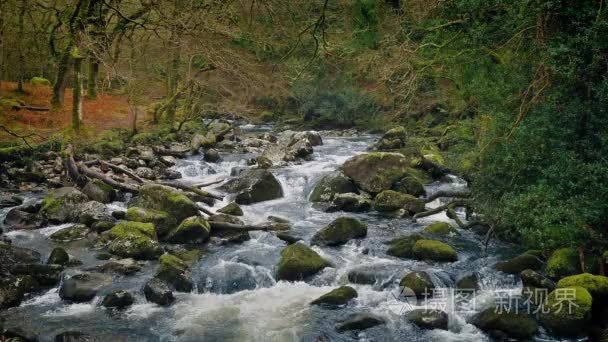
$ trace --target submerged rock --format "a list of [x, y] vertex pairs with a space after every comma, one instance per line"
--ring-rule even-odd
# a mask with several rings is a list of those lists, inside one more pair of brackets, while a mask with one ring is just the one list
[[60, 247], [55, 247], [51, 252], [48, 258], [47, 263], [48, 264], [54, 264], [66, 266], [69, 262], [69, 257], [68, 253], [64, 249]]
[[403, 288], [408, 288], [412, 290], [418, 299], [430, 298], [435, 287], [428, 273], [423, 271], [415, 271], [407, 274], [401, 279], [399, 286]]
[[[239, 263], [229, 262], [222, 262], [209, 269], [204, 280], [206, 290], [213, 293], [226, 294], [236, 293], [242, 291], [255, 289], [258, 285], [254, 273], [250, 267]], [[272, 279], [266, 279], [269, 286], [272, 282]]]
[[448, 315], [444, 311], [432, 309], [415, 309], [408, 312], [406, 316], [408, 320], [419, 327], [423, 329], [439, 329], [448, 330]]
[[479, 290], [479, 277], [477, 273], [475, 272], [466, 272], [466, 273], [459, 275], [456, 280], [456, 287], [457, 289], [468, 290]]
[[335, 246], [343, 244], [352, 239], [364, 238], [367, 234], [367, 224], [364, 223], [354, 218], [346, 217], [339, 217], [328, 225], [317, 232], [313, 237], [311, 241], [312, 244], [330, 246]]
[[199, 243], [207, 241], [209, 239], [210, 229], [209, 223], [203, 218], [199, 216], [193, 216], [183, 220], [178, 227], [170, 231], [165, 238], [166, 241], [174, 243]]
[[534, 319], [523, 313], [508, 312], [505, 310], [498, 310], [495, 308], [488, 308], [472, 317], [471, 323], [480, 329], [486, 331], [499, 331], [507, 335], [512, 338], [519, 339], [527, 339], [532, 337], [538, 329], [538, 326]]
[[286, 247], [281, 253], [281, 258], [278, 265], [277, 276], [277, 280], [297, 281], [302, 280], [317, 273], [329, 265], [329, 263], [322, 258], [314, 251], [307, 246], [301, 243], [296, 243]]
[[78, 331], [65, 331], [55, 336], [54, 341], [55, 342], [93, 342], [98, 340], [89, 335]]
[[342, 172], [348, 177], [354, 181], [357, 186], [367, 192], [374, 193], [379, 193], [392, 187], [394, 183], [403, 178], [407, 171], [408, 163], [405, 157], [398, 153], [374, 152], [355, 156], [346, 161], [341, 168]]
[[381, 212], [389, 212], [401, 209], [405, 209], [408, 213], [413, 214], [424, 211], [425, 207], [424, 202], [412, 196], [413, 195], [404, 194], [391, 190], [386, 190], [378, 194], [374, 200], [374, 209]]
[[122, 309], [128, 307], [134, 303], [134, 299], [133, 295], [129, 292], [125, 290], [115, 290], [105, 296], [101, 304], [103, 306], [109, 308], [113, 308]]
[[232, 179], [220, 187], [221, 190], [236, 194], [235, 202], [239, 204], [251, 204], [283, 197], [283, 190], [279, 182], [270, 171], [259, 169], [249, 169], [240, 174], [237, 178]]
[[153, 278], [146, 282], [143, 289], [146, 300], [162, 306], [166, 306], [171, 304], [175, 301], [175, 297], [170, 289], [164, 282], [157, 278]]
[[153, 224], [128, 221], [122, 221], [110, 230], [110, 236], [113, 240], [108, 247], [109, 252], [122, 257], [138, 259], [150, 260], [158, 258], [162, 253], [162, 249], [156, 238], [156, 233]]
[[340, 171], [335, 171], [321, 178], [317, 183], [310, 194], [309, 199], [312, 202], [331, 202], [337, 194], [354, 193], [358, 193], [358, 190], [352, 180], [347, 177]]
[[345, 305], [351, 300], [357, 297], [358, 295], [355, 289], [349, 286], [342, 286], [323, 295], [315, 300], [311, 302], [311, 305], [338, 306]]
[[339, 332], [342, 332], [354, 330], [363, 330], [374, 327], [380, 325], [385, 324], [384, 319], [375, 315], [369, 314], [353, 314], [346, 320], [336, 326], [336, 330]]
[[62, 299], [74, 302], [87, 302], [94, 298], [101, 287], [108, 285], [112, 282], [111, 277], [97, 273], [81, 273], [66, 279], [64, 279], [59, 289], [59, 295]]
[[412, 250], [415, 258], [421, 260], [446, 261], [457, 261], [458, 257], [456, 251], [450, 246], [445, 243], [439, 241], [433, 240], [417, 240]]

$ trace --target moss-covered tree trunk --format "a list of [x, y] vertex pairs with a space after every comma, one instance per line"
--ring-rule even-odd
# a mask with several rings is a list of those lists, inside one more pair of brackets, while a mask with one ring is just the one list
[[99, 63], [94, 57], [90, 57], [88, 64], [87, 87], [87, 98], [92, 99], [97, 99], [97, 80], [99, 72]]
[[65, 89], [67, 85], [67, 76], [69, 69], [70, 56], [71, 46], [68, 47], [61, 56], [59, 63], [57, 72], [53, 87], [53, 94], [51, 104], [54, 109], [60, 108], [64, 106]]
[[26, 0], [22, 0], [19, 12], [18, 23], [18, 33], [21, 39], [19, 44], [18, 59], [19, 60], [17, 68], [18, 68], [18, 85], [17, 92], [24, 93], [23, 83], [25, 71], [24, 69], [25, 65], [25, 48], [24, 46], [25, 42], [24, 25], [24, 21], [25, 13], [27, 6]]
[[72, 129], [79, 131], [82, 125], [82, 107], [83, 103], [82, 94], [82, 61], [83, 57], [79, 53], [78, 49], [74, 48], [72, 55], [74, 62], [73, 98], [72, 119]]

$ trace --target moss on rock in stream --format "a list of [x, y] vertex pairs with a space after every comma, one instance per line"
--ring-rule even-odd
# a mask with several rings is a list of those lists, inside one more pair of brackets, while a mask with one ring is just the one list
[[[582, 287], [567, 287], [556, 289], [549, 294], [543, 306], [544, 310], [540, 312], [540, 320], [541, 324], [557, 335], [561, 335], [569, 337], [573, 337], [579, 334], [584, 329], [585, 325], [591, 318], [591, 311], [593, 300], [591, 295], [587, 290]], [[569, 291], [568, 300], [564, 300], [565, 291]]]
[[174, 243], [200, 243], [208, 240], [211, 228], [208, 222], [203, 218], [199, 216], [193, 216], [183, 220], [178, 227], [170, 231], [165, 238], [166, 241]]
[[537, 270], [541, 269], [542, 265], [543, 265], [542, 261], [532, 254], [524, 253], [511, 259], [504, 261], [499, 262], [495, 264], [495, 269], [502, 272], [512, 274], [519, 274], [526, 269]]
[[423, 271], [415, 271], [407, 274], [402, 278], [399, 285], [403, 288], [408, 288], [412, 290], [418, 299], [428, 298], [432, 295], [432, 291], [435, 287], [428, 273]]
[[163, 236], [167, 234], [172, 229], [177, 225], [176, 220], [166, 212], [159, 210], [142, 208], [140, 207], [132, 207], [127, 210], [126, 215], [126, 220], [146, 223], [150, 223], [154, 224], [156, 231], [159, 236]]
[[574, 275], [560, 279], [557, 285], [558, 288], [571, 287], [576, 287], [576, 286], [584, 288], [596, 299], [608, 299], [608, 277], [600, 275], [594, 275], [587, 273], [582, 274]]
[[339, 217], [328, 225], [317, 232], [313, 237], [311, 241], [312, 244], [331, 246], [335, 246], [343, 244], [352, 239], [362, 238], [367, 235], [367, 224], [351, 217]]
[[180, 222], [189, 217], [198, 215], [198, 208], [195, 203], [191, 200], [183, 193], [170, 187], [154, 184], [146, 184], [141, 186], [137, 197], [133, 203], [133, 206], [137, 206], [149, 209], [153, 209], [163, 211], [175, 218], [176, 222]]
[[424, 202], [411, 195], [405, 194], [391, 190], [386, 190], [378, 194], [374, 200], [374, 209], [381, 212], [389, 212], [401, 209], [405, 209], [412, 214], [424, 211], [425, 207]]
[[330, 266], [328, 262], [326, 261], [313, 250], [307, 246], [301, 243], [295, 243], [288, 246], [281, 252], [281, 257], [278, 265], [277, 276], [277, 280], [297, 281], [302, 280], [317, 273], [326, 267]]
[[351, 300], [358, 296], [357, 291], [353, 288], [349, 286], [342, 286], [323, 295], [315, 300], [311, 302], [311, 305], [319, 305], [336, 306], [345, 305]]
[[386, 254], [401, 258], [414, 258], [413, 248], [416, 242], [425, 238], [421, 235], [417, 234], [414, 234], [409, 236], [397, 238], [388, 242], [389, 248]]
[[414, 245], [413, 249], [413, 253], [416, 258], [420, 260], [447, 261], [456, 261], [458, 258], [456, 251], [452, 247], [445, 243], [439, 241], [433, 240], [418, 240]]
[[162, 254], [162, 249], [156, 238], [156, 233], [153, 224], [149, 223], [145, 223], [128, 221], [122, 221], [113, 227], [110, 231], [109, 235], [113, 239], [108, 248], [110, 253], [123, 257], [131, 257], [135, 259], [155, 259]]
[[446, 222], [435, 222], [430, 225], [424, 228], [423, 232], [428, 234], [440, 236], [447, 236], [451, 234], [457, 234], [458, 232], [455, 228], [448, 223]]
[[579, 255], [575, 248], [562, 248], [554, 251], [549, 258], [547, 262], [546, 272], [549, 277], [558, 278], [580, 273], [580, 268]]

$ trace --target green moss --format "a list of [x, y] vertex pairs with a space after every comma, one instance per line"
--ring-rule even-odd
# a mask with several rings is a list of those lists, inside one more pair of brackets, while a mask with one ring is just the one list
[[194, 264], [200, 260], [203, 254], [203, 250], [198, 248], [194, 248], [190, 250], [189, 250], [174, 252], [173, 254], [177, 256], [179, 259], [183, 260], [186, 264], [190, 265]]
[[594, 275], [587, 273], [583, 273], [585, 274], [574, 275], [563, 278], [557, 283], [558, 288], [569, 287], [576, 287], [576, 286], [584, 288], [591, 293], [591, 295], [595, 298], [599, 297], [608, 298], [608, 277], [599, 275]]
[[530, 317], [522, 313], [511, 312], [504, 310], [500, 311], [495, 308], [489, 308], [475, 315], [472, 319], [472, 323], [476, 326], [485, 331], [499, 331], [504, 333], [513, 338], [521, 340], [526, 340], [534, 335], [538, 329], [537, 323]]
[[20, 107], [22, 105], [17, 100], [10, 98], [0, 98], [0, 109], [4, 110], [8, 110], [12, 109], [16, 107]]
[[173, 243], [198, 243], [206, 241], [208, 239], [210, 232], [210, 225], [204, 218], [197, 216], [192, 216], [182, 221], [179, 226], [168, 233], [165, 239], [166, 240]]
[[[540, 316], [540, 320], [543, 325], [558, 335], [571, 336], [575, 336], [582, 331], [586, 322], [588, 322], [591, 316], [591, 311], [593, 300], [591, 295], [587, 290], [582, 287], [567, 287], [554, 290], [548, 296], [543, 307], [545, 311], [541, 311]], [[568, 296], [570, 300], [564, 300], [565, 291], [571, 292], [573, 296]]]
[[453, 234], [457, 234], [458, 232], [457, 230], [448, 223], [444, 222], [434, 222], [423, 230], [424, 233], [442, 236]]
[[50, 81], [48, 79], [41, 77], [33, 77], [30, 79], [30, 83], [37, 86], [50, 86], [52, 85]]
[[400, 282], [400, 287], [405, 287], [411, 289], [415, 293], [417, 298], [431, 297], [432, 291], [435, 287], [428, 273], [424, 272], [417, 272], [411, 272], [404, 276]]
[[354, 218], [346, 217], [339, 217], [314, 235], [312, 239], [312, 243], [321, 245], [334, 246], [346, 243], [351, 239], [362, 238], [366, 236], [367, 232], [367, 224], [364, 223]]
[[158, 234], [162, 236], [168, 233], [172, 229], [176, 226], [176, 222], [174, 218], [164, 211], [152, 209], [147, 209], [139, 207], [132, 207], [127, 210], [126, 215], [126, 220], [153, 224]]
[[262, 111], [264, 112], [260, 113], [259, 117], [258, 117], [261, 122], [270, 122], [274, 120], [276, 116], [275, 115], [273, 112], [269, 111]]
[[149, 238], [156, 239], [156, 234], [153, 223], [147, 223], [128, 221], [122, 221], [113, 227], [110, 231], [110, 237], [117, 239], [123, 238], [129, 235], [141, 235], [145, 236]]
[[388, 243], [390, 247], [387, 251], [387, 254], [397, 257], [402, 258], [414, 258], [413, 248], [416, 242], [425, 238], [421, 235], [416, 234], [405, 237], [398, 238], [393, 240]]
[[159, 260], [161, 268], [161, 270], [164, 269], [174, 269], [183, 272], [187, 271], [189, 268], [187, 264], [182, 260], [176, 256], [169, 254], [164, 254], [160, 256]]
[[560, 278], [566, 276], [580, 273], [579, 255], [575, 248], [562, 248], [554, 251], [549, 258], [547, 262], [546, 272], [549, 277]]
[[243, 212], [241, 208], [237, 203], [233, 202], [230, 203], [216, 212], [229, 215], [238, 216], [243, 216]]
[[180, 222], [189, 217], [196, 216], [198, 215], [198, 208], [195, 203], [182, 193], [172, 188], [160, 185], [152, 184], [147, 184], [140, 187], [138, 198], [134, 201], [135, 205], [145, 208], [158, 210], [166, 212], [175, 218], [176, 222]]
[[349, 286], [342, 286], [329, 292], [311, 302], [311, 305], [325, 305], [334, 306], [345, 305], [352, 299], [356, 298], [358, 295], [355, 289]]
[[160, 134], [156, 132], [143, 132], [134, 135], [131, 140], [132, 143], [137, 144], [145, 144], [152, 143], [162, 140], [159, 138], [161, 138]]
[[84, 239], [90, 230], [84, 225], [79, 224], [66, 228], [65, 228], [55, 232], [49, 236], [50, 239], [56, 241], [67, 242]]
[[295, 243], [285, 248], [281, 253], [281, 258], [278, 265], [277, 276], [277, 280], [297, 281], [302, 280], [319, 272], [324, 268], [329, 266], [329, 263], [322, 258], [314, 251], [305, 245], [300, 243]]
[[424, 202], [411, 195], [401, 193], [396, 191], [390, 190], [386, 190], [378, 194], [374, 200], [374, 209], [378, 211], [385, 212], [394, 211], [400, 209], [404, 209], [411, 213], [415, 213], [420, 212], [424, 210]]
[[41, 212], [43, 213], [47, 216], [52, 216], [58, 213], [65, 202], [60, 199], [56, 198], [51, 194], [48, 194], [43, 200], [41, 206]]
[[458, 258], [456, 251], [450, 246], [442, 242], [434, 240], [418, 240], [415, 244], [413, 248], [414, 256], [418, 259], [428, 259], [436, 261], [456, 261]]

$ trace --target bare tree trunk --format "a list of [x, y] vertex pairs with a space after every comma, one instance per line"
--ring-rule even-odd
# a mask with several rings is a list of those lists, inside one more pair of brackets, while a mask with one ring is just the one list
[[54, 109], [60, 108], [64, 106], [65, 93], [65, 89], [67, 84], [67, 74], [69, 69], [69, 65], [70, 57], [72, 46], [68, 46], [62, 55], [59, 63], [56, 78], [53, 87], [53, 94], [51, 104]]
[[81, 129], [82, 122], [82, 61], [83, 57], [79, 53], [77, 49], [75, 48], [72, 56], [74, 60], [74, 73], [73, 96], [72, 123], [72, 128], [77, 131]]
[[25, 12], [27, 7], [26, 0], [22, 0], [18, 19], [18, 32], [21, 39], [19, 44], [18, 69], [18, 84], [17, 93], [24, 93], [23, 83], [24, 75], [25, 59], [24, 52], [25, 48], [23, 45], [27, 42], [23, 40], [25, 39], [24, 30], [24, 22]]
[[99, 63], [94, 57], [90, 57], [88, 66], [87, 85], [87, 98], [92, 99], [97, 99], [97, 80], [99, 72]]

